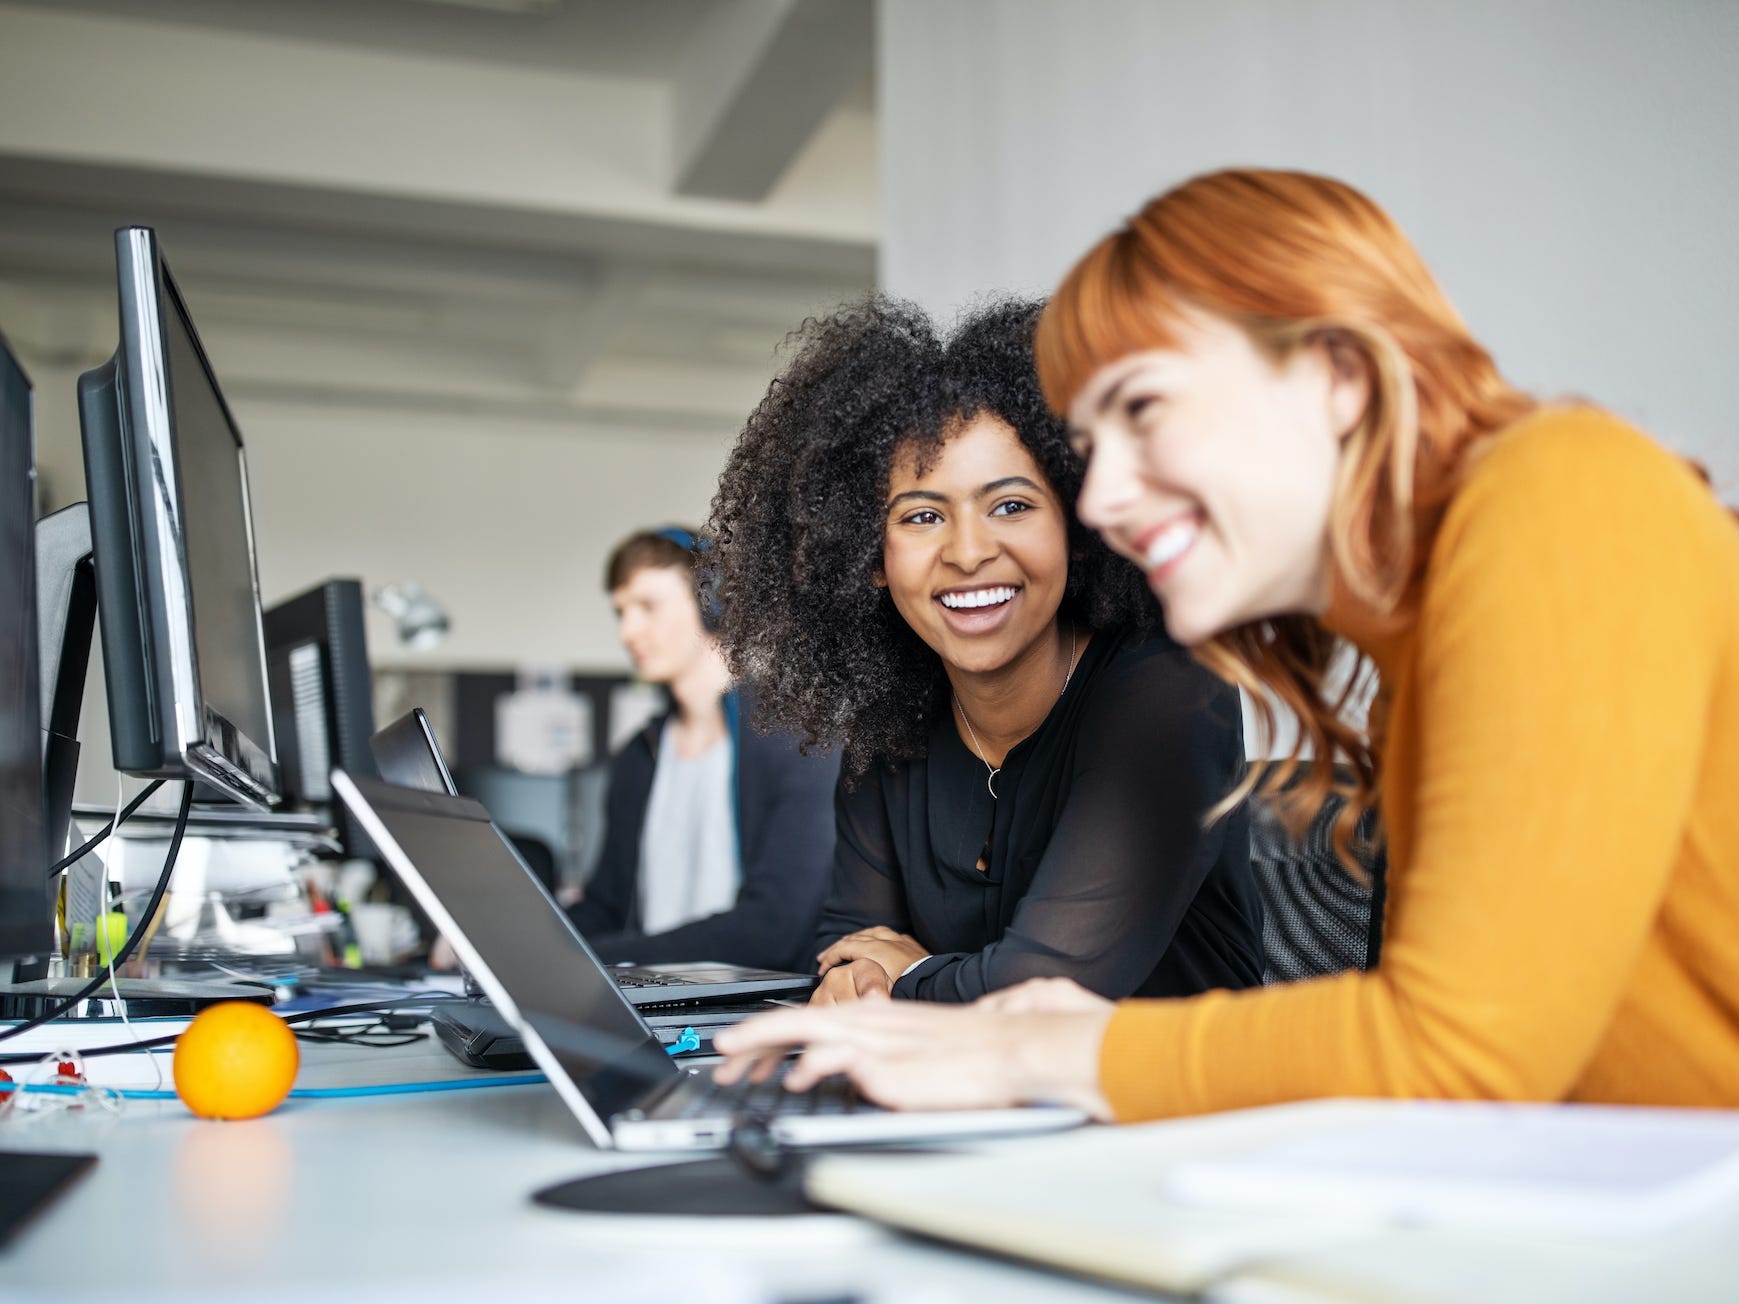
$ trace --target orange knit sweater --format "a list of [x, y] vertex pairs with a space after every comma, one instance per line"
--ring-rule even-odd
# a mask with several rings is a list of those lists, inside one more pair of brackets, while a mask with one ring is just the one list
[[1391, 701], [1380, 798], [1389, 840], [1389, 895], [1380, 968], [1280, 987], [1120, 1005], [1101, 1044], [1101, 1083], [1119, 1119], [1134, 1120], [1335, 1095], [1553, 1100], [1739, 1106], [1739, 528], [1683, 463], [1618, 420], [1592, 409], [1549, 409], [1498, 435], [1452, 501], [1429, 559], [1418, 617], [1400, 636], [1373, 639], [1330, 617], [1376, 660]]

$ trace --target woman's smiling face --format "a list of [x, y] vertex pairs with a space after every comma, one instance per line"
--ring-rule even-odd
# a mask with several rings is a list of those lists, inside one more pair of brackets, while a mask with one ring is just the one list
[[1364, 367], [1324, 342], [1305, 342], [1277, 363], [1234, 322], [1193, 311], [1176, 322], [1175, 345], [1122, 357], [1096, 370], [1069, 406], [1073, 441], [1089, 462], [1078, 513], [1112, 548], [1141, 567], [1164, 608], [1168, 631], [1188, 646], [1254, 620], [1290, 613], [1322, 614], [1330, 592], [1329, 524], [1343, 439], [1362, 416], [1370, 393]]
[[995, 416], [979, 415], [951, 430], [927, 471], [920, 474], [914, 447], [899, 448], [890, 469], [880, 582], [885, 584], [901, 616], [950, 669], [968, 674], [996, 672], [1036, 649], [1054, 624], [1068, 578], [1068, 512], [1037, 462], [1008, 423]]

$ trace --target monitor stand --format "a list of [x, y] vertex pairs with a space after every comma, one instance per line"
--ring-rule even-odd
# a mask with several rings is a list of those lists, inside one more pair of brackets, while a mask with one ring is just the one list
[[80, 502], [57, 511], [36, 522], [36, 540], [40, 696], [43, 742], [45, 821], [52, 854], [57, 858], [65, 851], [79, 754], [78, 730], [96, 616], [96, 592], [88, 505]]
[[[78, 728], [96, 614], [96, 599], [89, 507], [81, 501], [42, 518], [35, 525], [38, 658], [43, 772], [44, 827], [51, 856], [58, 859], [66, 847], [79, 754]], [[48, 956], [15, 962], [13, 977], [26, 980], [46, 977]], [[47, 877], [44, 865], [44, 916], [54, 918], [55, 880]]]

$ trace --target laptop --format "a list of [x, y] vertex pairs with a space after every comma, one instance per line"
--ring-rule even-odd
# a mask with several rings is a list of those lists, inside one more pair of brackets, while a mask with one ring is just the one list
[[[433, 1006], [429, 1015], [432, 1031], [448, 1052], [470, 1066], [500, 1072], [537, 1068], [518, 1032], [501, 1017], [486, 999], [442, 1002]], [[662, 1010], [639, 1004], [636, 1010], [670, 1056], [715, 1056], [713, 1041], [716, 1034], [746, 1018], [778, 1008], [777, 1003], [761, 1001], [741, 1004], [694, 1005]]]
[[[611, 974], [635, 1004], [649, 1006], [732, 1003], [783, 997], [806, 997], [819, 981], [817, 976], [722, 963], [693, 962], [611, 967]], [[458, 790], [425, 712], [419, 706], [372, 735], [369, 745], [382, 778], [389, 784], [457, 797]]]
[[627, 1150], [704, 1150], [725, 1147], [739, 1120], [750, 1118], [782, 1145], [806, 1147], [1034, 1133], [1073, 1127], [1086, 1120], [1080, 1110], [1049, 1106], [973, 1111], [893, 1112], [870, 1106], [837, 1079], [814, 1092], [794, 1095], [775, 1084], [718, 1086], [707, 1073], [677, 1065], [548, 892], [521, 863], [482, 805], [469, 799], [399, 787], [333, 770], [332, 787], [422, 908], [429, 914], [596, 1145]]

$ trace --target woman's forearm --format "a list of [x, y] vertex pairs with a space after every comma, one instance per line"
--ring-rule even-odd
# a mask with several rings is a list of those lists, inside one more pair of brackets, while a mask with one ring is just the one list
[[1113, 1121], [1113, 1112], [1099, 1084], [1101, 1045], [1115, 1006], [1107, 1005], [1104, 1009], [1087, 1012], [1042, 1013], [1007, 1016], [1015, 1021], [1008, 1038], [1010, 1056], [1009, 1073], [1018, 1099], [1024, 1102], [1070, 1105], [1082, 1109], [1099, 1121]]

